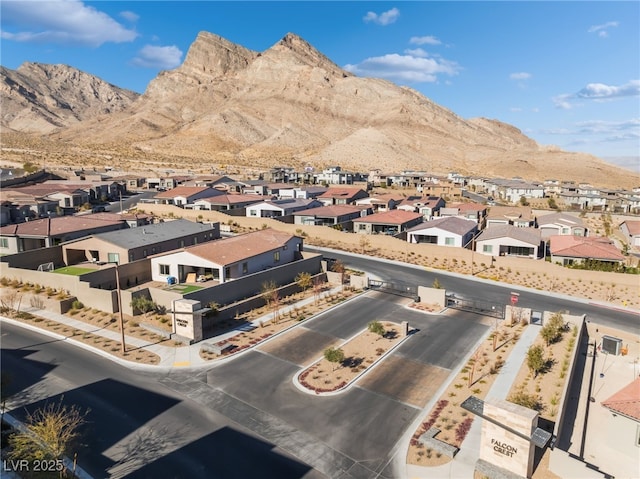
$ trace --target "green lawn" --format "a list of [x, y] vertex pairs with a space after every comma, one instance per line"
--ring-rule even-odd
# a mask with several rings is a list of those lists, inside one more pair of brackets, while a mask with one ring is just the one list
[[59, 268], [52, 271], [55, 273], [71, 275], [79, 276], [80, 275], [95, 271], [95, 269], [86, 268], [71, 266]]
[[194, 291], [199, 291], [197, 290], [203, 289], [203, 287], [194, 285], [174, 285], [167, 289], [178, 292], [184, 295]]

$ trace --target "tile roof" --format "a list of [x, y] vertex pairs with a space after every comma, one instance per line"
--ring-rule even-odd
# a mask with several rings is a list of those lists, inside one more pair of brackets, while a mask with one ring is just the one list
[[90, 230], [120, 223], [124, 223], [124, 219], [118, 215], [114, 214], [107, 217], [95, 215], [85, 215], [56, 217], [39, 219], [17, 224], [7, 225], [0, 227], [0, 235], [11, 236], [32, 236], [45, 237], [61, 235], [79, 231]]
[[186, 248], [183, 250], [196, 256], [220, 265], [229, 265], [282, 247], [295, 236], [290, 234], [271, 229], [261, 230], [223, 239], [216, 241]]
[[444, 218], [440, 218], [420, 224], [408, 230], [408, 232], [423, 231], [433, 228], [438, 228], [461, 236], [473, 230], [477, 227], [477, 223], [475, 221], [467, 220], [457, 217], [446, 217]]
[[330, 188], [318, 197], [321, 198], [330, 198], [343, 197], [350, 198], [354, 196], [361, 191], [365, 191], [360, 188], [354, 187], [328, 187]]
[[554, 213], [548, 214], [538, 217], [538, 223], [539, 227], [549, 224], [559, 224], [569, 226], [577, 226], [584, 227], [585, 225], [581, 218], [577, 216], [572, 215], [565, 213]]
[[601, 237], [587, 237], [568, 235], [554, 235], [549, 238], [549, 246], [551, 254], [557, 256], [588, 259], [622, 261], [624, 257], [610, 239]]
[[477, 242], [501, 238], [512, 238], [532, 245], [539, 246], [541, 242], [540, 230], [532, 228], [523, 228], [510, 225], [497, 225], [484, 229], [477, 239]]
[[640, 378], [636, 378], [636, 379], [604, 401], [601, 404], [612, 411], [620, 414], [640, 422]]
[[630, 235], [640, 235], [640, 221], [634, 220], [627, 220], [622, 223], [626, 224], [629, 231]]
[[487, 219], [500, 218], [518, 219], [520, 220], [529, 221], [535, 219], [531, 207], [519, 206], [515, 207], [505, 206], [492, 206], [489, 210]]
[[202, 187], [190, 186], [178, 186], [174, 188], [157, 194], [156, 193], [155, 198], [174, 198], [180, 196], [189, 197], [193, 195], [198, 194], [204, 191], [211, 190], [212, 195], [219, 194], [217, 190], [206, 186]]
[[195, 202], [206, 202], [212, 204], [218, 205], [222, 205], [244, 203], [257, 203], [269, 200], [273, 197], [269, 196], [254, 195], [238, 194], [223, 194], [221, 195], [197, 199]]
[[354, 222], [363, 223], [386, 224], [402, 224], [424, 217], [419, 213], [406, 211], [397, 209], [365, 216], [354, 220]]
[[170, 221], [103, 233], [93, 235], [93, 237], [125, 249], [131, 249], [189, 236], [204, 232], [212, 231], [212, 226], [183, 219]]

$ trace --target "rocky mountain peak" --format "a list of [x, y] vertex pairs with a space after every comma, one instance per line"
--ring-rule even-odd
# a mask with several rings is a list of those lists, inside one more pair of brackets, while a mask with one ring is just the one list
[[287, 33], [281, 40], [264, 53], [267, 54], [271, 51], [277, 52], [281, 54], [289, 54], [296, 59], [299, 63], [315, 68], [319, 68], [343, 77], [351, 76], [351, 74], [342, 69], [300, 36], [293, 33]]
[[202, 77], [217, 78], [232, 74], [245, 68], [258, 56], [258, 53], [231, 42], [217, 35], [204, 31], [199, 33], [196, 39], [189, 49], [183, 65], [179, 68], [183, 73]]

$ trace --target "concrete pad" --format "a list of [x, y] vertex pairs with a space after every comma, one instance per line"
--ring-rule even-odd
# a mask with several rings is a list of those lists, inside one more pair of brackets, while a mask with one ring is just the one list
[[428, 401], [436, 392], [449, 375], [450, 371], [436, 366], [432, 366], [405, 358], [392, 355], [384, 360], [358, 382], [358, 386], [369, 390], [421, 408], [425, 406]]

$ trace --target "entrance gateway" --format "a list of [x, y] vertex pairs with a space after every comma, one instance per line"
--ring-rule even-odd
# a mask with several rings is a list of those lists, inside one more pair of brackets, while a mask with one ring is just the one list
[[476, 298], [464, 298], [456, 296], [454, 293], [447, 293], [446, 300], [446, 306], [450, 308], [471, 312], [500, 319], [504, 319], [505, 315], [505, 309], [503, 305]]
[[398, 281], [392, 281], [376, 280], [368, 279], [368, 287], [372, 290], [374, 290], [411, 298], [417, 302], [419, 301], [418, 290], [417, 286], [411, 284]]

